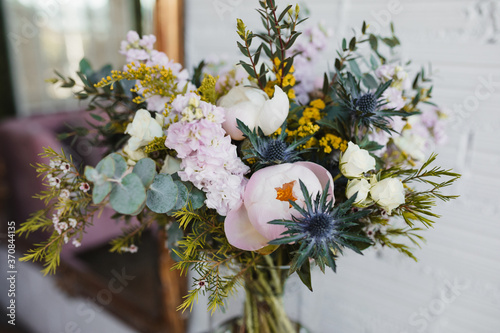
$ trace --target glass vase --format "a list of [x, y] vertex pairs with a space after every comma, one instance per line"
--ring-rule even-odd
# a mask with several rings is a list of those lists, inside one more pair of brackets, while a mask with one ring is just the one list
[[266, 255], [264, 263], [258, 266], [247, 273], [245, 277], [244, 286], [245, 295], [243, 316], [231, 319], [217, 328], [213, 333], [310, 333], [300, 324], [292, 321], [288, 316], [285, 311], [283, 299], [285, 283], [288, 277], [289, 271], [289, 266], [276, 266], [271, 258]]

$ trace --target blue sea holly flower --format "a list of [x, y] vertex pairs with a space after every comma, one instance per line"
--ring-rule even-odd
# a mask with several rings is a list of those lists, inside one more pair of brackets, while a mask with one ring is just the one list
[[370, 239], [354, 231], [359, 229], [359, 220], [369, 214], [369, 210], [351, 210], [352, 206], [356, 199], [356, 194], [345, 202], [335, 207], [334, 198], [328, 199], [327, 184], [324, 190], [313, 199], [310, 195], [305, 185], [300, 180], [300, 185], [306, 204], [303, 209], [290, 199], [290, 203], [298, 212], [300, 216], [292, 216], [292, 220], [275, 220], [268, 223], [287, 227], [281, 238], [270, 241], [269, 244], [276, 245], [282, 245], [297, 242], [298, 248], [291, 263], [291, 272], [299, 270], [306, 260], [314, 259], [317, 265], [324, 271], [325, 265], [331, 267], [334, 272], [336, 268], [335, 260], [338, 253], [342, 253], [343, 248], [347, 247], [358, 253], [362, 254], [356, 243], [371, 243]]

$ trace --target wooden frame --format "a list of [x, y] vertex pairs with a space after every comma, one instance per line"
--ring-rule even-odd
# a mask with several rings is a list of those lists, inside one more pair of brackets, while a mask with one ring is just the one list
[[[171, 257], [169, 251], [165, 247], [167, 234], [163, 231], [160, 232], [159, 247], [159, 270], [162, 287], [163, 311], [165, 321], [169, 326], [169, 332], [178, 333], [185, 332], [186, 326], [186, 318], [181, 313], [177, 311], [177, 308], [183, 301], [182, 297], [187, 293], [187, 281], [186, 277], [181, 277], [178, 271], [171, 271], [171, 267], [175, 263]], [[155, 17], [155, 34], [157, 38], [157, 50], [167, 53], [168, 58], [184, 65], [184, 0], [156, 0]]]
[[156, 0], [155, 19], [155, 32], [157, 39], [157, 49], [166, 53], [169, 58], [184, 65], [184, 0]]

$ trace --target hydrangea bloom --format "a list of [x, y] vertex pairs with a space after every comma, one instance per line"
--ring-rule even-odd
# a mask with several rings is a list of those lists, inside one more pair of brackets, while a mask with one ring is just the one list
[[200, 101], [200, 97], [193, 93], [189, 93], [177, 97], [172, 103], [172, 112], [178, 116], [179, 121], [169, 127], [165, 145], [170, 148], [175, 150], [181, 160], [181, 169], [178, 173], [183, 181], [189, 181], [207, 194], [206, 205], [210, 208], [216, 209], [219, 215], [225, 216], [229, 210], [240, 204], [246, 180], [244, 175], [249, 169], [237, 156], [236, 146], [232, 145], [230, 137], [226, 135], [222, 127], [224, 120], [224, 110], [211, 104]]

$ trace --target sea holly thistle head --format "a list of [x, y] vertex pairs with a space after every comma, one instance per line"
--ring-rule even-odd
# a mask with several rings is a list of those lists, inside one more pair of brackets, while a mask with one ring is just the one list
[[301, 207], [290, 199], [290, 204], [299, 212], [301, 216], [292, 216], [292, 220], [275, 220], [268, 223], [282, 225], [289, 229], [283, 233], [283, 237], [268, 243], [275, 245], [284, 245], [295, 241], [299, 247], [291, 263], [291, 272], [299, 270], [310, 258], [314, 259], [318, 266], [324, 271], [325, 266], [331, 267], [335, 271], [337, 253], [342, 253], [343, 249], [347, 247], [358, 253], [362, 254], [356, 243], [371, 243], [370, 239], [353, 231], [357, 227], [360, 219], [368, 215], [371, 211], [365, 210], [351, 210], [356, 194], [348, 200], [335, 207], [334, 200], [328, 198], [328, 183], [322, 192], [318, 193], [314, 199], [309, 193], [305, 185], [300, 181], [301, 190], [305, 199], [305, 208]]
[[252, 166], [253, 171], [256, 171], [264, 167], [274, 165], [285, 163], [292, 163], [301, 160], [300, 155], [308, 150], [297, 151], [296, 148], [306, 143], [311, 138], [309, 137], [303, 138], [290, 144], [285, 141], [287, 135], [285, 130], [286, 126], [286, 121], [282, 124], [280, 136], [276, 137], [265, 136], [260, 128], [252, 131], [241, 121], [237, 119], [238, 128], [242, 131], [243, 135], [251, 142], [251, 148], [244, 150], [245, 156], [242, 158], [245, 160], [254, 159], [257, 161]]
[[338, 87], [337, 96], [342, 107], [350, 113], [353, 119], [355, 127], [362, 127], [368, 130], [376, 127], [390, 134], [395, 131], [389, 125], [389, 121], [392, 116], [408, 117], [419, 112], [405, 112], [392, 109], [382, 109], [388, 103], [382, 98], [382, 94], [390, 87], [392, 80], [380, 84], [374, 92], [365, 92], [361, 89], [360, 82], [349, 72], [344, 76], [338, 74]]

